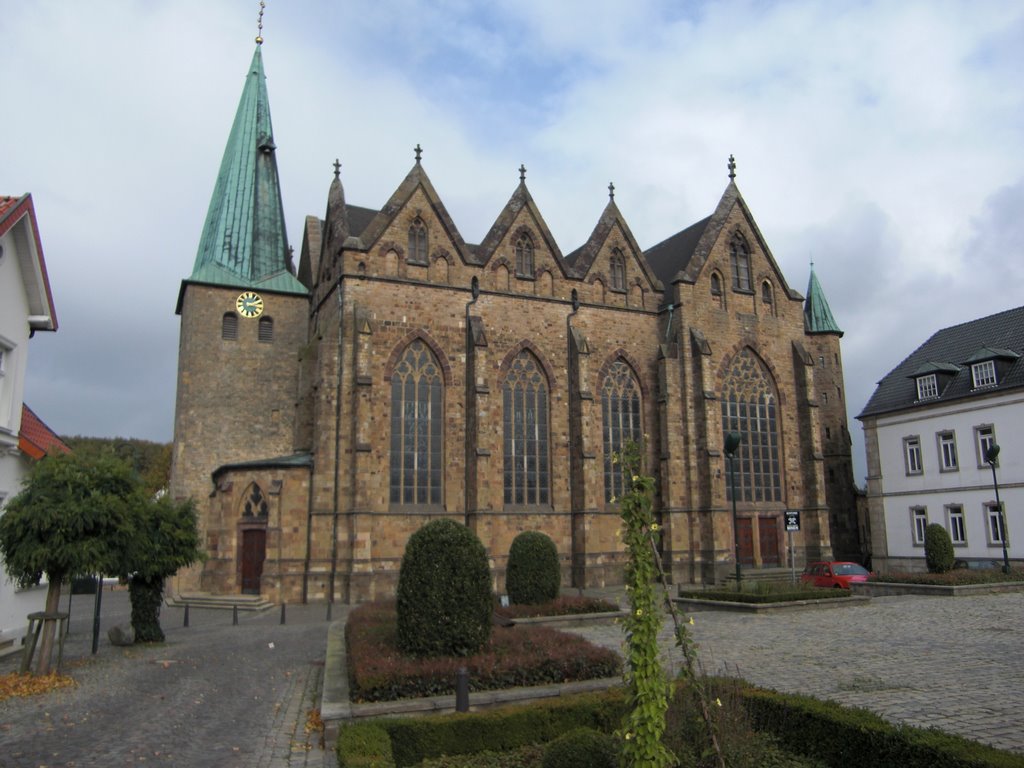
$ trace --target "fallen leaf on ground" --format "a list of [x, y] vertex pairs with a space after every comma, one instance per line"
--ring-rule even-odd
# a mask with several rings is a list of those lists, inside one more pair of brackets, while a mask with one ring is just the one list
[[33, 675], [29, 673], [21, 674], [17, 672], [0, 676], [0, 701], [15, 697], [25, 697], [49, 692], [58, 689], [74, 685], [75, 681], [70, 676], [59, 676], [54, 673], [43, 676]]

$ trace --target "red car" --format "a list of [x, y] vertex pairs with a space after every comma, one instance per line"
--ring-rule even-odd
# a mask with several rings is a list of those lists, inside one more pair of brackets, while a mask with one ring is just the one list
[[815, 562], [807, 565], [801, 576], [801, 581], [816, 587], [849, 589], [850, 582], [865, 582], [873, 575], [860, 565], [852, 562]]

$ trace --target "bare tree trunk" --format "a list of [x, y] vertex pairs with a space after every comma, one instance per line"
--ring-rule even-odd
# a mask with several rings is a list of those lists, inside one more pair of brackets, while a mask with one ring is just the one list
[[[50, 665], [57, 624], [56, 620], [46, 620], [43, 624], [41, 644], [38, 650], [39, 658], [37, 669], [37, 675], [47, 675], [50, 671]], [[58, 613], [59, 608], [62, 577], [58, 576], [50, 579], [46, 598], [45, 611], [50, 614]]]

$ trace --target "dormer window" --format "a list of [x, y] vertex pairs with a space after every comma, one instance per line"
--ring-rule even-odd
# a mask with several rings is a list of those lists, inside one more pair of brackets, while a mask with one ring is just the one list
[[971, 368], [973, 388], [978, 388], [995, 385], [997, 383], [995, 362], [993, 359], [981, 362], [972, 364]]
[[938, 397], [938, 389], [937, 378], [935, 374], [929, 374], [917, 378], [917, 391], [919, 400], [924, 400]]

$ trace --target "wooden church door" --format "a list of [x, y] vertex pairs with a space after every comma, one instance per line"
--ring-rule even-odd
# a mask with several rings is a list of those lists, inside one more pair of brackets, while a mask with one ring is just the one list
[[761, 516], [758, 520], [760, 553], [762, 566], [779, 566], [780, 560], [777, 518]]
[[736, 520], [739, 556], [739, 562], [743, 565], [754, 565], [753, 530], [751, 518], [737, 518]]
[[260, 594], [260, 583], [266, 551], [266, 530], [261, 528], [242, 530], [242, 547], [241, 570], [242, 594]]

